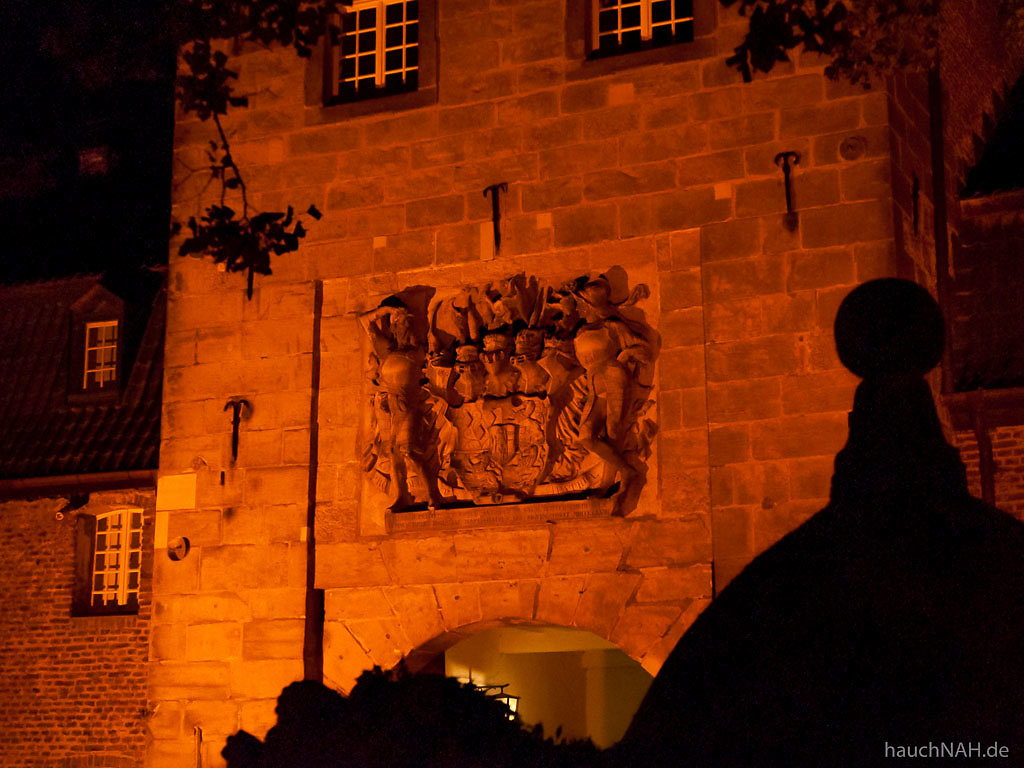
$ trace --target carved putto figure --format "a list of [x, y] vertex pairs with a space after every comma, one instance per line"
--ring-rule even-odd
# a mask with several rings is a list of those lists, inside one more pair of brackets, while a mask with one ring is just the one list
[[422, 385], [424, 360], [423, 345], [413, 336], [410, 314], [407, 308], [396, 302], [389, 305], [383, 305], [361, 319], [373, 345], [373, 357], [376, 361], [374, 381], [376, 389], [371, 397], [372, 421], [376, 427], [374, 440], [367, 455], [367, 470], [372, 469], [378, 458], [385, 458], [390, 462], [389, 479], [394, 484], [397, 494], [392, 509], [399, 510], [416, 502], [408, 485], [408, 464], [412, 464], [418, 471], [432, 504], [440, 503], [441, 499], [436, 482], [436, 457], [423, 419], [428, 393]]
[[[582, 276], [557, 288], [522, 274], [434, 300], [419, 315], [395, 295], [361, 318], [373, 346], [369, 370], [373, 386], [370, 414], [371, 440], [366, 452], [366, 467], [383, 489], [394, 494], [393, 512], [421, 505], [497, 504], [535, 498], [600, 494], [614, 496], [613, 514], [624, 515], [635, 509], [647, 475], [646, 463], [656, 426], [647, 417], [660, 338], [634, 305], [650, 295], [642, 283], [617, 302], [612, 297], [626, 295], [624, 271], [615, 275]], [[413, 328], [425, 328], [420, 339]]]

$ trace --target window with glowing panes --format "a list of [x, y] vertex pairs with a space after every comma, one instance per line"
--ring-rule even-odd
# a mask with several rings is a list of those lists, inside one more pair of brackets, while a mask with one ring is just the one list
[[419, 0], [356, 0], [351, 7], [342, 14], [339, 44], [335, 49], [338, 78], [337, 92], [340, 101], [345, 102], [417, 90], [419, 77]]
[[83, 386], [83, 390], [95, 390], [110, 387], [116, 383], [118, 363], [117, 359], [119, 322], [115, 321], [93, 322], [87, 323], [85, 330], [85, 348]]
[[91, 609], [105, 609], [138, 606], [141, 573], [143, 513], [138, 509], [119, 509], [96, 515], [91, 568], [90, 598], [89, 603]]
[[694, 39], [694, 0], [593, 0], [591, 50], [593, 56], [604, 56], [630, 52], [679, 43], [690, 42]]

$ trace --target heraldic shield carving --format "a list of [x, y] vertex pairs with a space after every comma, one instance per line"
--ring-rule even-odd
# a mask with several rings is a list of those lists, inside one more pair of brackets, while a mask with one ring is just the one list
[[363, 464], [379, 488], [395, 497], [390, 510], [398, 512], [412, 508], [517, 503], [532, 499], [597, 495], [614, 496], [613, 514], [626, 515], [636, 507], [646, 476], [655, 423], [647, 416], [660, 337], [645, 321], [637, 303], [650, 296], [648, 286], [639, 283], [629, 292], [624, 272], [618, 268], [619, 302], [610, 276], [583, 276], [557, 287], [523, 274], [435, 299], [434, 290], [418, 287], [390, 297], [360, 318], [372, 344], [369, 373], [373, 387], [369, 407], [370, 437]]

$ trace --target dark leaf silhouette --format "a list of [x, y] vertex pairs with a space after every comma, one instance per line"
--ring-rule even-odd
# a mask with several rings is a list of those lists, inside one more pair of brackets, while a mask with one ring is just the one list
[[[924, 69], [932, 65], [938, 53], [938, 0], [904, 0], [897, 4], [888, 0], [734, 0], [719, 0], [726, 8], [739, 2], [739, 12], [750, 17], [747, 35], [726, 63], [738, 69], [746, 82], [750, 81], [754, 70], [769, 72], [777, 62], [789, 61], [789, 52], [797, 49], [822, 54], [832, 59], [826, 68], [826, 75], [833, 79], [842, 78], [868, 87], [872, 76], [887, 76], [908, 69]], [[1020, 0], [1006, 0], [1012, 4], [1020, 4]]]

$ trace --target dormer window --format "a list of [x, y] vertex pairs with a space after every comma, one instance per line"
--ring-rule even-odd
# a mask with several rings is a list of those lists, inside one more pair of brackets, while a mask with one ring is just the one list
[[117, 320], [90, 323], [86, 323], [83, 383], [82, 388], [86, 391], [94, 391], [112, 387], [117, 381], [119, 324]]
[[113, 400], [121, 394], [122, 376], [129, 370], [133, 338], [126, 327], [125, 301], [98, 282], [71, 305], [69, 314], [68, 383], [69, 402], [96, 402]]

